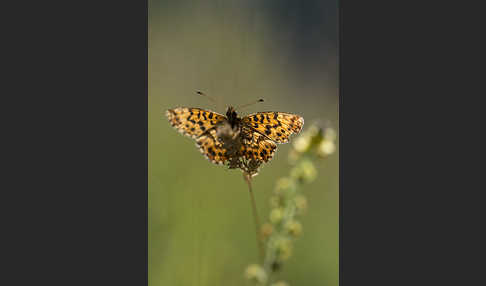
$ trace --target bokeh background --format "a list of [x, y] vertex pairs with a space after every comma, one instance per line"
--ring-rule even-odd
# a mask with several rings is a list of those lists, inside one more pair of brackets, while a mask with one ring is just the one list
[[[304, 131], [314, 120], [329, 123], [338, 131], [338, 0], [324, 1], [251, 0], [243, 1], [228, 0], [210, 1], [167, 1], [149, 0], [149, 60], [148, 153], [149, 269], [149, 285], [252, 285], [243, 277], [247, 265], [258, 262], [257, 248], [248, 190], [239, 170], [230, 170], [210, 163], [198, 151], [193, 140], [182, 136], [172, 128], [165, 117], [165, 110], [178, 106], [199, 107], [223, 113], [228, 105], [238, 106], [263, 97], [266, 101], [242, 110], [239, 115], [260, 111], [283, 111], [299, 114], [305, 118]], [[295, 242], [292, 256], [283, 267], [280, 277], [293, 285], [338, 285], [339, 219], [338, 147], [336, 153], [317, 163], [319, 177], [303, 191], [309, 201], [308, 213], [301, 218], [304, 234]], [[253, 183], [259, 213], [262, 220], [266, 221], [270, 209], [269, 199], [276, 180], [289, 172], [288, 155], [290, 144], [279, 145], [274, 159], [263, 167]], [[217, 104], [195, 94], [196, 89], [203, 91], [217, 100]]]

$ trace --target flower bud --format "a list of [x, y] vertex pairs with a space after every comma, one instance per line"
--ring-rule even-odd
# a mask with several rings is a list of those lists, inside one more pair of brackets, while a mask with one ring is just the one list
[[288, 259], [291, 256], [292, 252], [292, 246], [291, 241], [287, 238], [282, 238], [276, 241], [276, 246], [278, 258], [279, 261], [284, 261]]
[[277, 224], [282, 220], [283, 216], [283, 210], [280, 208], [276, 208], [272, 210], [270, 214], [270, 220], [273, 224]]
[[302, 195], [297, 195], [294, 199], [295, 204], [298, 212], [300, 214], [304, 213], [307, 209], [307, 205], [308, 205], [306, 197]]
[[310, 138], [307, 136], [301, 136], [297, 138], [296, 138], [293, 145], [295, 150], [301, 153], [306, 152], [310, 145]]
[[285, 224], [285, 228], [290, 235], [294, 237], [299, 237], [302, 232], [302, 226], [299, 221], [292, 220], [290, 221], [289, 221]]
[[308, 160], [306, 160], [302, 162], [291, 171], [291, 176], [300, 181], [309, 182], [313, 181], [316, 177], [317, 175], [317, 171], [313, 164], [313, 163]]
[[333, 141], [329, 140], [323, 140], [319, 145], [317, 149], [317, 154], [321, 157], [325, 157], [334, 153], [335, 149], [335, 144]]
[[263, 239], [265, 239], [271, 235], [273, 231], [273, 227], [270, 223], [266, 223], [262, 225], [261, 230], [261, 234]]
[[267, 275], [262, 267], [256, 264], [253, 264], [248, 266], [245, 272], [245, 277], [250, 280], [254, 281], [258, 283], [264, 284], [267, 280]]

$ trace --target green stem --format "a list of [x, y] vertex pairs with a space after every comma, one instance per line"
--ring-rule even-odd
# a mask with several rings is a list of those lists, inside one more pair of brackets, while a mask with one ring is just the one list
[[260, 234], [259, 230], [260, 226], [260, 221], [259, 219], [255, 201], [254, 196], [252, 189], [251, 182], [251, 175], [244, 173], [243, 176], [248, 185], [251, 201], [253, 214], [254, 218], [256, 235], [257, 243], [259, 250], [259, 254], [261, 263], [263, 263], [264, 259], [264, 249], [262, 240], [260, 238]]

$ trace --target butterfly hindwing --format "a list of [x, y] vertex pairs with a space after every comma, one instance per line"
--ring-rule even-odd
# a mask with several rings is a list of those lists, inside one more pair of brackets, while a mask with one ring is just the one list
[[196, 144], [200, 150], [201, 153], [209, 160], [213, 163], [218, 164], [223, 164], [229, 159], [227, 155], [227, 150], [223, 147], [222, 143], [217, 140], [217, 133], [215, 129], [211, 129], [203, 135], [196, 139]]
[[300, 116], [288, 113], [278, 112], [258, 112], [244, 117], [242, 120], [243, 123], [257, 131], [261, 134], [274, 141], [277, 143], [288, 143], [290, 135], [299, 133], [303, 127], [304, 119]]
[[243, 136], [241, 150], [241, 156], [245, 157], [246, 159], [251, 160], [251, 159], [266, 162], [270, 161], [272, 159], [277, 147], [275, 143], [259, 133], [254, 131], [250, 128], [245, 125], [242, 129]]
[[179, 107], [174, 109], [169, 109], [166, 113], [170, 123], [175, 128], [181, 133], [195, 139], [200, 136], [205, 132], [210, 129], [216, 126], [220, 123], [226, 120], [226, 117], [222, 115], [215, 112], [198, 108]]

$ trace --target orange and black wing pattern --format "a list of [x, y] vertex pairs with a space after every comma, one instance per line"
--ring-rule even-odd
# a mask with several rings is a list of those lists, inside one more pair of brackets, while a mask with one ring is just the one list
[[195, 139], [202, 135], [207, 131], [215, 127], [222, 122], [226, 121], [226, 117], [220, 114], [211, 111], [198, 108], [179, 107], [177, 108], [167, 110], [166, 115], [168, 118], [171, 125], [181, 133]]
[[262, 135], [248, 127], [244, 126], [242, 128], [242, 137], [241, 156], [249, 160], [255, 160], [261, 162], [267, 162], [271, 160], [277, 148], [276, 144], [271, 140]]
[[277, 143], [288, 143], [291, 135], [299, 133], [303, 127], [304, 121], [303, 117], [294, 114], [279, 112], [258, 112], [244, 117], [242, 120], [243, 124], [250, 127], [262, 135]]
[[207, 159], [213, 163], [221, 165], [226, 163], [229, 159], [226, 148], [224, 148], [222, 143], [217, 138], [217, 129], [211, 129], [205, 133], [201, 136], [196, 139], [196, 144], [201, 152]]

